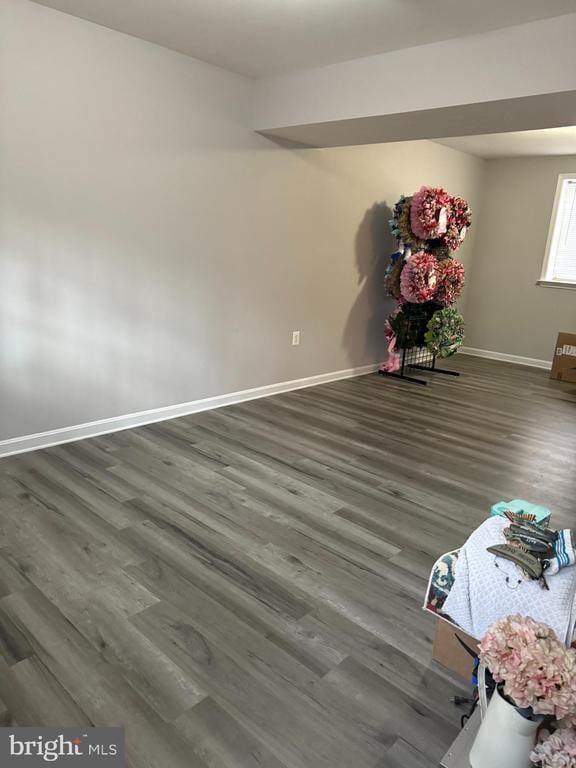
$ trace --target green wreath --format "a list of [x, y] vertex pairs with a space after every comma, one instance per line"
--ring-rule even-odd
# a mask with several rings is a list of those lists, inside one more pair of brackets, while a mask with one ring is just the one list
[[454, 354], [463, 343], [465, 326], [464, 321], [460, 313], [454, 308], [449, 307], [435, 312], [428, 323], [425, 338], [427, 347], [431, 353], [440, 358], [447, 358]]

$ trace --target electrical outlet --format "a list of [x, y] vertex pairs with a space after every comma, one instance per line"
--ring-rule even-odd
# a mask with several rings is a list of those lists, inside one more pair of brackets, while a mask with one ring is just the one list
[[297, 330], [292, 332], [292, 346], [296, 346], [300, 344], [300, 332], [301, 331]]

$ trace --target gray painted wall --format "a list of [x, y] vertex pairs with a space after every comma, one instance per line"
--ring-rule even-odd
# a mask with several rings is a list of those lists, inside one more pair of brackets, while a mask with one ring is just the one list
[[[483, 162], [458, 152], [426, 142], [329, 150], [289, 150], [253, 133], [250, 126], [253, 82], [170, 51], [23, 0], [0, 1], [0, 440], [379, 361], [384, 354], [383, 323], [390, 306], [381, 295], [385, 258], [392, 246], [386, 227], [391, 203], [425, 183], [440, 184], [478, 204]], [[301, 347], [291, 347], [291, 330], [301, 329]], [[474, 228], [461, 256], [467, 261], [473, 249]]]
[[535, 283], [540, 277], [558, 177], [560, 173], [576, 172], [576, 156], [499, 159], [487, 161], [473, 264], [470, 272], [466, 307], [467, 333], [466, 344], [471, 347], [550, 361], [553, 355], [557, 333], [561, 331], [576, 332], [576, 290], [540, 287]]

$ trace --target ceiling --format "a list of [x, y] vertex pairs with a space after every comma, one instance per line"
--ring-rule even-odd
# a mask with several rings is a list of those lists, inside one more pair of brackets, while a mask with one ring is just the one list
[[40, 3], [252, 77], [262, 77], [297, 69], [329, 64], [369, 55], [492, 30], [576, 11], [576, 0], [422, 0], [34, 0]]
[[440, 139], [435, 139], [436, 142], [455, 149], [484, 158], [494, 158], [524, 156], [576, 155], [576, 126], [539, 130], [479, 135]]

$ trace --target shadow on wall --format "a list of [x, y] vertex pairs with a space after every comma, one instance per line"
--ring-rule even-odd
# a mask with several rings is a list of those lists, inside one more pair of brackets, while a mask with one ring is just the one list
[[396, 241], [390, 234], [388, 222], [392, 217], [392, 210], [384, 203], [375, 203], [365, 214], [358, 229], [355, 240], [356, 263], [360, 288], [347, 320], [343, 337], [343, 344], [352, 367], [379, 362], [386, 358], [386, 344], [384, 334], [384, 323], [394, 306], [394, 301], [385, 294], [384, 279], [389, 255], [397, 249]]

